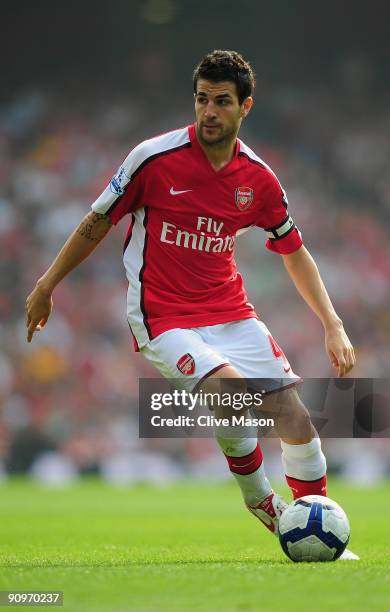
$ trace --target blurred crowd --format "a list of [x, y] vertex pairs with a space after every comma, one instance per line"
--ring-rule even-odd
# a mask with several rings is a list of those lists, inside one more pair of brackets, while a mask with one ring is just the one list
[[[98, 473], [118, 483], [142, 479], [163, 482], [180, 476], [227, 477], [227, 470], [212, 440], [139, 440], [137, 431], [138, 379], [157, 375], [133, 348], [125, 317], [126, 283], [121, 259], [122, 245], [127, 227], [124, 219], [90, 257], [54, 291], [54, 311], [45, 329], [36, 334], [31, 345], [26, 344], [24, 302], [36, 282], [129, 151], [139, 140], [192, 122], [191, 91], [186, 97], [169, 100], [169, 90], [151, 99], [150, 94], [102, 100], [92, 94], [67, 96], [45, 90], [23, 92], [0, 107], [0, 462], [2, 474], [27, 472], [54, 481], [71, 479], [81, 473]], [[389, 305], [390, 247], [388, 238], [390, 211], [390, 102], [388, 94], [373, 95], [363, 65], [348, 65], [334, 89], [320, 84], [281, 87], [260, 93], [252, 114], [239, 135], [274, 169], [287, 192], [291, 213], [319, 267], [327, 287], [355, 347], [358, 362], [353, 375], [357, 377], [387, 377], [390, 369], [390, 312]], [[322, 326], [294, 290], [278, 256], [264, 249], [265, 233], [254, 229], [237, 241], [237, 257], [251, 301], [284, 349], [295, 371], [305, 377], [333, 376], [324, 348]], [[366, 454], [371, 471], [366, 479], [385, 476], [390, 466], [390, 451], [386, 440], [328, 442], [330, 467], [360, 481], [356, 458]], [[270, 471], [279, 474], [279, 453], [276, 441], [268, 441]]]

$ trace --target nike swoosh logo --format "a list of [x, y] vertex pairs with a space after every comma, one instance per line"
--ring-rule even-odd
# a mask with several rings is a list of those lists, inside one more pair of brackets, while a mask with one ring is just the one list
[[193, 190], [182, 190], [176, 191], [172, 186], [170, 189], [170, 194], [173, 195], [177, 195], [185, 193], [192, 191]]
[[273, 532], [275, 532], [275, 525], [272, 519], [269, 515], [263, 511], [263, 515], [260, 517], [256, 512], [257, 509], [261, 510], [261, 509], [260, 505], [255, 507], [250, 507], [252, 506], [247, 505], [248, 509], [269, 529]]
[[270, 518], [269, 521], [262, 518], [260, 518], [260, 521], [268, 528], [274, 533], [275, 531], [275, 526], [272, 520]]
[[232, 467], [239, 468], [247, 467], [251, 465], [254, 462], [252, 461], [249, 462], [245, 464], [238, 465], [232, 464]]

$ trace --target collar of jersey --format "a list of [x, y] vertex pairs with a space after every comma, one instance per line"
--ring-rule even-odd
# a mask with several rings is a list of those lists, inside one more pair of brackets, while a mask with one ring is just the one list
[[215, 176], [223, 176], [230, 173], [233, 169], [234, 170], [238, 162], [238, 157], [240, 150], [240, 143], [239, 139], [236, 139], [236, 143], [234, 155], [232, 159], [221, 169], [217, 171], [215, 170], [208, 159], [199, 142], [196, 133], [196, 123], [189, 126], [189, 135], [190, 139], [193, 149], [194, 153], [202, 164], [203, 166], [208, 168], [211, 173]]

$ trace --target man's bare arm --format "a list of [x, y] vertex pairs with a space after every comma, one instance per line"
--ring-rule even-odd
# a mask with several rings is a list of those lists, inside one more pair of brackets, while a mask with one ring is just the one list
[[291, 255], [282, 255], [284, 264], [298, 291], [305, 301], [320, 319], [324, 327], [325, 333], [325, 344], [327, 353], [332, 365], [336, 368], [340, 377], [348, 373], [354, 366], [356, 362], [353, 347], [343, 327], [343, 323], [337, 314], [330, 299], [315, 262], [306, 248], [303, 246]]
[[108, 216], [91, 211], [84, 218], [68, 239], [45, 274], [38, 280], [36, 286], [26, 300], [27, 322], [27, 341], [31, 342], [34, 332], [41, 329], [48, 319], [52, 309], [52, 293], [57, 284], [68, 274], [90, 255], [113, 226]]

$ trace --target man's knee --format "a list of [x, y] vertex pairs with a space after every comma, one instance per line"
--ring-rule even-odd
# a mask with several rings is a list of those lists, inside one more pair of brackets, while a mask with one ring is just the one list
[[230, 418], [233, 414], [238, 415], [245, 413], [248, 407], [239, 408], [240, 403], [239, 398], [243, 396], [247, 390], [246, 381], [234, 367], [229, 365], [222, 368], [209, 376], [203, 380], [200, 389], [205, 397], [209, 396], [208, 407], [212, 409], [217, 417]]
[[274, 417], [275, 426], [279, 437], [288, 442], [293, 443], [304, 443], [309, 442], [315, 436], [315, 430], [312, 424], [309, 413], [299, 396], [295, 388], [281, 390], [281, 391], [264, 398], [263, 404], [261, 408], [262, 413]]

